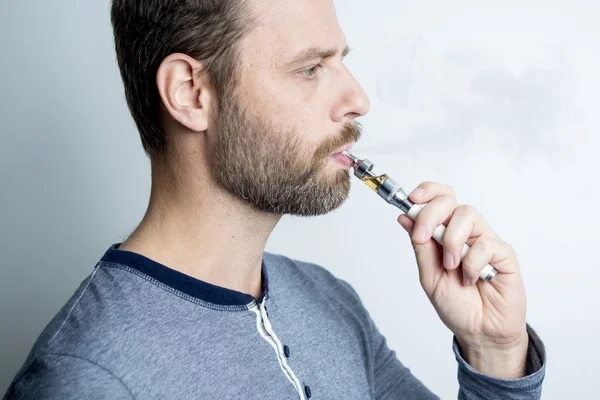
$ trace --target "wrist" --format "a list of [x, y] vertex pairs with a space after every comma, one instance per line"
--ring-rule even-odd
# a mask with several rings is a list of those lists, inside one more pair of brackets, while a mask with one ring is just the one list
[[476, 370], [486, 375], [503, 379], [518, 379], [526, 376], [526, 364], [529, 341], [528, 333], [525, 331], [523, 334], [512, 340], [501, 343], [486, 342], [479, 341], [475, 342], [469, 341], [456, 337], [460, 350], [461, 355], [466, 362]]

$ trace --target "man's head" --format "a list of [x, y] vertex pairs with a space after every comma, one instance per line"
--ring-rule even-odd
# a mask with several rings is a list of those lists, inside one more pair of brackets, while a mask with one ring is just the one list
[[[185, 157], [206, 157], [214, 180], [225, 189], [261, 210], [280, 214], [319, 215], [337, 208], [347, 196], [350, 184], [348, 170], [330, 156], [343, 147], [360, 139], [360, 129], [354, 119], [368, 112], [369, 100], [342, 61], [347, 49], [345, 38], [339, 26], [332, 0], [308, 0], [300, 3], [290, 0], [184, 0], [176, 2], [165, 0], [113, 0], [111, 19], [113, 24], [117, 54], [129, 106], [141, 134], [144, 147], [153, 160], [158, 160], [184, 143], [188, 146], [203, 146], [203, 149], [187, 149]], [[191, 135], [199, 140], [187, 140]]]

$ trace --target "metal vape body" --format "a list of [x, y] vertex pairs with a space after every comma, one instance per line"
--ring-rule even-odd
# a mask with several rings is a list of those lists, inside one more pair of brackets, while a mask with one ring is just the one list
[[353, 159], [354, 175], [363, 181], [370, 180], [379, 181], [376, 190], [377, 194], [387, 202], [397, 207], [407, 214], [414, 204], [409, 200], [407, 195], [403, 188], [387, 175], [374, 175], [372, 171], [374, 164], [368, 160], [354, 160]]

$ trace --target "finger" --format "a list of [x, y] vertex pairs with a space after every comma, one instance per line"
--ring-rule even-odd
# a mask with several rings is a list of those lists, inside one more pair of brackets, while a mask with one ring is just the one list
[[468, 205], [462, 205], [455, 208], [453, 212], [442, 239], [444, 267], [447, 269], [455, 269], [460, 263], [465, 243], [471, 245], [480, 236], [484, 233], [489, 236], [495, 237], [491, 229], [485, 228], [487, 225], [482, 216], [477, 210]]
[[[419, 279], [421, 284], [428, 296], [431, 296], [443, 271], [441, 267], [441, 255], [438, 244], [433, 238], [426, 243], [427, 244], [415, 246], [414, 241], [412, 243], [416, 258], [417, 264], [419, 271]], [[414, 221], [404, 214], [403, 214], [398, 217], [398, 221], [403, 228], [407, 231], [409, 235], [413, 232], [415, 224]]]
[[413, 241], [416, 245], [422, 245], [428, 242], [432, 235], [434, 230], [440, 225], [448, 221], [452, 215], [454, 210], [457, 206], [455, 197], [447, 194], [443, 194], [436, 197], [424, 206], [418, 215], [415, 221], [415, 227], [411, 237]]
[[475, 241], [465, 256], [462, 261], [463, 281], [465, 286], [469, 286], [479, 279], [479, 273], [487, 264], [491, 264], [501, 273], [506, 274], [518, 272], [518, 262], [516, 254], [512, 246], [500, 240], [486, 236], [479, 236]]
[[451, 186], [429, 181], [425, 181], [418, 185], [408, 196], [410, 200], [418, 204], [422, 204], [430, 201], [436, 197], [442, 195], [448, 195], [456, 198], [455, 191]]
[[411, 219], [405, 214], [401, 214], [398, 218], [398, 221], [401, 226], [406, 230], [409, 235], [411, 234], [414, 227], [414, 221]]
[[[473, 228], [470, 237], [474, 237], [476, 238], [483, 235], [494, 238], [498, 240], [502, 240], [500, 238], [488, 224], [484, 217], [477, 209], [472, 206], [467, 204], [463, 204], [455, 209], [453, 215], [470, 215], [473, 220]], [[470, 244], [467, 240], [467, 244], [471, 245]]]

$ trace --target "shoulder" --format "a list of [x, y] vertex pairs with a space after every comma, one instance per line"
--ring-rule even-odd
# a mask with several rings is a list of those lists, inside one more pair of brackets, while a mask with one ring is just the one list
[[[87, 359], [92, 360], [103, 359], [102, 355], [107, 354], [109, 349], [125, 349], [131, 335], [143, 330], [143, 326], [138, 326], [144, 314], [144, 305], [140, 298], [144, 300], [148, 297], [147, 290], [151, 285], [139, 287], [136, 295], [134, 291], [135, 287], [129, 280], [136, 279], [135, 275], [113, 268], [103, 268], [99, 263], [46, 326], [36, 341], [28, 358], [34, 358], [44, 354], [53, 354], [52, 359], [57, 361], [62, 359], [61, 364], [69, 365], [82, 362]], [[70, 354], [69, 358], [55, 356], [55, 355]], [[146, 284], [144, 280], [138, 279], [141, 284]]]
[[322, 289], [321, 293], [326, 293], [341, 300], [353, 303], [362, 306], [362, 302], [357, 292], [350, 283], [343, 279], [336, 276], [324, 267], [312, 262], [304, 261], [287, 257], [282, 255], [271, 253], [265, 253], [264, 258], [265, 262], [280, 275], [281, 275], [287, 280], [297, 284], [309, 285], [318, 289]]

